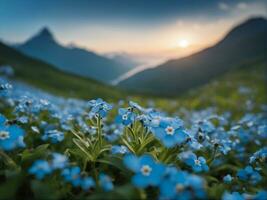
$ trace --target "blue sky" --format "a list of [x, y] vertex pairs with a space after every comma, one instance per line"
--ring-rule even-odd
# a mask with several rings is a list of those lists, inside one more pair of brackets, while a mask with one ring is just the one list
[[[213, 0], [207, 0], [203, 1], [197, 0], [187, 0], [183, 1], [173, 0], [101, 0], [92, 1], [94, 0], [47, 0], [43, 1], [29, 0], [24, 1], [20, 0], [1, 0], [1, 16], [5, 21], [13, 20], [14, 23], [32, 22], [42, 20], [54, 20], [63, 21], [68, 20], [87, 21], [87, 20], [96, 22], [101, 21], [109, 21], [118, 20], [126, 22], [129, 21], [141, 23], [159, 22], [159, 23], [165, 20], [171, 20], [180, 17], [193, 17], [205, 12], [207, 16], [215, 16], [224, 14], [216, 10], [217, 2]], [[230, 5], [232, 1], [228, 1]]]
[[[165, 55], [183, 55], [204, 47], [213, 43], [225, 34], [233, 25], [242, 21], [249, 17], [266, 15], [267, 0], [256, 0], [252, 1], [246, 0], [227, 0], [223, 1], [209, 0], [98, 0], [31, 0], [0, 0], [0, 38], [5, 41], [10, 42], [21, 42], [37, 32], [42, 26], [48, 26], [56, 36], [59, 42], [66, 44], [73, 43], [103, 53], [103, 52], [124, 51], [138, 54]], [[187, 40], [188, 44], [188, 48], [179, 48], [179, 40]]]

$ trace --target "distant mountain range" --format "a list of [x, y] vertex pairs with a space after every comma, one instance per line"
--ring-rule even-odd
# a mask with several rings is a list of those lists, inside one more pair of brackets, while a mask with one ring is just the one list
[[134, 67], [136, 65], [132, 63], [127, 63], [118, 59], [114, 58], [109, 58], [81, 48], [75, 47], [70, 47], [64, 46], [58, 43], [55, 38], [51, 32], [48, 28], [43, 28], [40, 32], [26, 41], [25, 43], [14, 46], [17, 50], [23, 53], [34, 58], [37, 58], [41, 60], [51, 64], [64, 71], [76, 74], [85, 77], [93, 78], [102, 82], [109, 83]]
[[232, 29], [223, 39], [213, 46], [205, 49], [199, 52], [184, 58], [171, 60], [154, 68], [143, 71], [119, 83], [120, 87], [138, 91], [161, 95], [177, 95], [184, 91], [206, 83], [212, 79], [234, 68], [236, 68], [254, 61], [259, 60], [266, 62], [267, 58], [267, 19], [258, 17], [250, 19]]
[[0, 42], [0, 69], [2, 65], [11, 66], [14, 70], [14, 80], [22, 81], [35, 87], [49, 92], [57, 95], [87, 99], [97, 98], [101, 97], [107, 100], [117, 100], [124, 97], [125, 93], [122, 92], [111, 86], [108, 86], [97, 81], [88, 78], [84, 78], [70, 73], [64, 72], [58, 69], [54, 66], [37, 59], [28, 56]]

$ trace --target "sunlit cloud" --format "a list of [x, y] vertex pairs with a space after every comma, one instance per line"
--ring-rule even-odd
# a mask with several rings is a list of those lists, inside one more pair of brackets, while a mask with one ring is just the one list
[[224, 2], [219, 2], [218, 6], [220, 10], [225, 11], [229, 10], [229, 5]]

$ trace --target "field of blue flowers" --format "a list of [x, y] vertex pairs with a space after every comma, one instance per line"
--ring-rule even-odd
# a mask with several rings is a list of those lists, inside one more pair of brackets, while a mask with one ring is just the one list
[[[5, 78], [0, 78], [0, 199], [159, 199], [165, 200], [178, 199], [186, 199], [262, 200], [267, 199], [267, 158], [267, 105], [259, 105], [257, 112], [248, 111], [241, 117], [237, 119], [232, 117], [230, 111], [222, 114], [217, 114], [216, 109], [210, 108], [190, 111], [186, 109], [182, 109], [174, 115], [148, 105], [140, 105], [130, 100], [113, 103], [106, 102], [100, 98], [87, 101], [57, 97]], [[240, 88], [244, 93], [247, 88]]]

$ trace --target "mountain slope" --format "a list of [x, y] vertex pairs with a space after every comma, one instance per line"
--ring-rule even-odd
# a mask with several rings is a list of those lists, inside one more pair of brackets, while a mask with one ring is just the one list
[[96, 53], [79, 48], [75, 47], [66, 47], [59, 44], [54, 38], [51, 32], [47, 28], [43, 28], [38, 34], [31, 38], [23, 44], [17, 45], [16, 48], [20, 51], [32, 57], [40, 59], [57, 67], [62, 70], [86, 77], [93, 78], [93, 79], [108, 83], [119, 76], [128, 71], [133, 67], [106, 57], [98, 55]]
[[233, 68], [240, 66], [243, 64], [255, 61], [266, 61], [267, 57], [267, 20], [263, 18], [253, 18], [234, 28], [227, 34], [225, 38], [212, 47], [206, 49], [187, 57], [175, 60], [171, 60], [155, 68], [149, 69], [139, 73], [120, 83], [119, 85], [124, 88], [132, 89], [144, 92], [165, 95], [176, 95], [186, 90], [203, 84]]
[[36, 59], [31, 58], [4, 44], [0, 42], [0, 65], [9, 65], [13, 67], [15, 71], [15, 79], [21, 81], [25, 82], [38, 88], [54, 93], [54, 94], [72, 97], [77, 97], [86, 99], [102, 97], [108, 99], [120, 99], [124, 94], [112, 87], [104, 85], [96, 81], [63, 72], [57, 69], [53, 66]]

